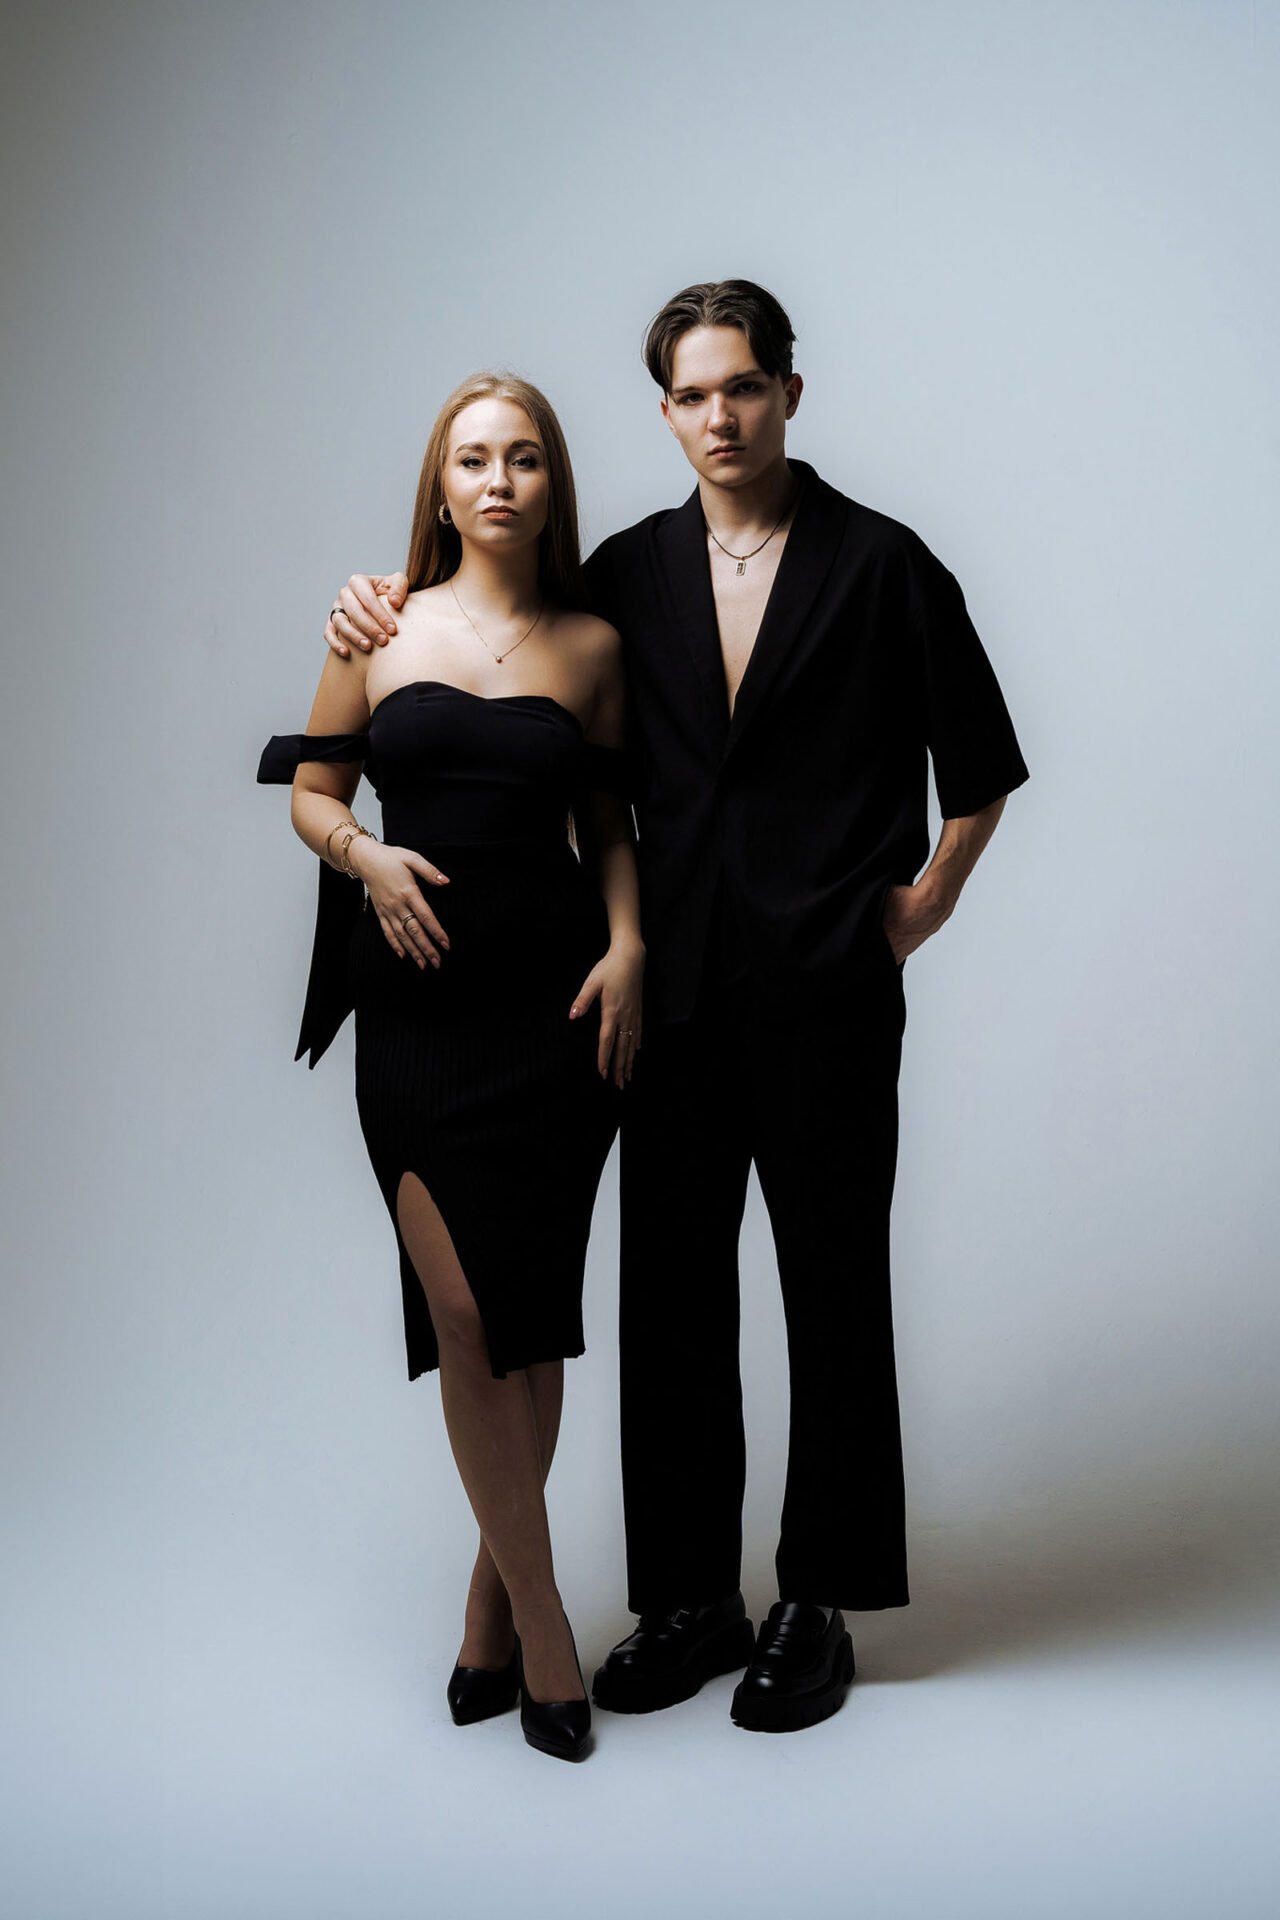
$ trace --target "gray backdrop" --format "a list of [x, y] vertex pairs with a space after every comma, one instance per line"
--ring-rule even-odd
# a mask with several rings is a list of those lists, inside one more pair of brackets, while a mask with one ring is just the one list
[[[1280, 18], [1275, 4], [724, 4], [260, 5], [9, 5], [4, 69], [5, 1007], [7, 1726], [0, 1827], [8, 1910], [29, 1919], [526, 1913], [1073, 1916], [1275, 1911], [1266, 1786], [1275, 1769], [1275, 942], [1276, 106]], [[911, 1513], [913, 1607], [853, 1620], [862, 1674], [843, 1713], [810, 1734], [769, 1742], [728, 1725], [726, 1681], [672, 1715], [598, 1722], [598, 1751], [577, 1771], [532, 1754], [511, 1719], [460, 1732], [443, 1715], [472, 1537], [430, 1380], [406, 1384], [393, 1241], [355, 1123], [349, 1027], [313, 1076], [291, 1061], [309, 949], [316, 863], [289, 830], [286, 792], [252, 783], [265, 736], [306, 724], [330, 597], [351, 568], [399, 565], [428, 423], [456, 379], [498, 361], [542, 383], [561, 413], [577, 463], [586, 545], [691, 487], [637, 352], [650, 313], [692, 278], [754, 276], [791, 309], [807, 386], [790, 444], [843, 490], [911, 523], [957, 574], [1000, 674], [1032, 770], [947, 929], [910, 963], [894, 1275]], [[585, 1665], [624, 1630], [615, 1392], [616, 1162], [607, 1170], [588, 1273], [588, 1356], [573, 1367], [552, 1500], [561, 1577]], [[743, 1243], [752, 1612], [767, 1608], [786, 1414], [782, 1324], [766, 1218], [754, 1185]]]

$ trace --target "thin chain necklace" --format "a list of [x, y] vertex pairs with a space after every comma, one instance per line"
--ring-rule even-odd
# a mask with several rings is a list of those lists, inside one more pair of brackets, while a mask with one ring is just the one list
[[744, 575], [746, 567], [746, 561], [762, 550], [771, 540], [797, 504], [801, 488], [797, 487], [796, 492], [781, 516], [764, 540], [755, 548], [744, 554], [733, 553], [719, 540], [704, 513], [704, 524], [713, 541], [727, 556], [737, 561], [736, 575]]
[[544, 607], [541, 601], [533, 620], [523, 634], [501, 653], [495, 654], [459, 599], [450, 576], [448, 583], [456, 604], [481, 642], [498, 665], [527, 638], [539, 621]]

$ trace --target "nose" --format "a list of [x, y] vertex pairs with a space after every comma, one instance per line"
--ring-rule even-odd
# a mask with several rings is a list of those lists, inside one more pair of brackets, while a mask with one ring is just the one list
[[514, 490], [504, 465], [500, 464], [491, 471], [487, 489], [488, 494], [503, 497], [509, 497]]
[[723, 395], [713, 394], [709, 416], [709, 424], [715, 432], [723, 432], [732, 424], [733, 416], [731, 410]]

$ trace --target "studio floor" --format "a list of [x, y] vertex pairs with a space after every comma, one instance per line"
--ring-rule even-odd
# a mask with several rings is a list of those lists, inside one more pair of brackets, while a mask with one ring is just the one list
[[[163, 1697], [143, 1692], [129, 1721], [129, 1671], [120, 1671], [112, 1740], [98, 1723], [83, 1732], [60, 1797], [20, 1780], [7, 1808], [21, 1828], [15, 1915], [126, 1914], [133, 1920], [331, 1920], [604, 1914], [615, 1920], [862, 1914], [873, 1920], [1119, 1920], [1273, 1917], [1280, 1889], [1274, 1840], [1280, 1647], [1274, 1602], [1275, 1532], [1222, 1520], [1214, 1531], [1168, 1512], [1101, 1533], [1080, 1518], [1037, 1530], [1025, 1514], [981, 1530], [930, 1528], [915, 1540], [915, 1596], [908, 1610], [851, 1617], [860, 1671], [842, 1712], [820, 1727], [789, 1737], [750, 1736], [729, 1723], [730, 1678], [669, 1713], [626, 1720], [597, 1712], [591, 1756], [570, 1767], [528, 1749], [514, 1714], [465, 1730], [449, 1722], [442, 1693], [454, 1650], [432, 1624], [449, 1611], [454, 1568], [428, 1560], [411, 1581], [369, 1541], [329, 1539], [305, 1565], [288, 1539], [264, 1565], [192, 1564], [170, 1591]], [[627, 1625], [576, 1566], [565, 1578], [585, 1667]], [[769, 1603], [766, 1567], [749, 1584], [754, 1609]]]

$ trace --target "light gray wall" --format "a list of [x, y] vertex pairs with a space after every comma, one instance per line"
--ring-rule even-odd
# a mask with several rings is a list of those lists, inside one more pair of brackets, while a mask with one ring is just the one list
[[[791, 446], [845, 491], [911, 523], [959, 576], [1001, 678], [1032, 770], [948, 928], [911, 963], [894, 1280], [917, 1584], [984, 1616], [1016, 1572], [1083, 1635], [1255, 1581], [1276, 1540], [1275, 702], [1277, 6], [917, 4], [315, 5], [10, 5], [4, 71], [4, 709], [6, 1327], [3, 1366], [14, 1748], [0, 1800], [25, 1915], [354, 1912], [360, 1900], [274, 1790], [359, 1695], [419, 1644], [448, 1671], [471, 1532], [429, 1383], [405, 1384], [393, 1242], [355, 1124], [349, 1028], [313, 1076], [292, 1063], [316, 881], [281, 792], [252, 784], [262, 740], [306, 724], [326, 607], [348, 570], [399, 564], [423, 440], [440, 398], [467, 371], [500, 361], [541, 383], [561, 412], [576, 462], [587, 543], [690, 488], [637, 352], [650, 313], [689, 279], [744, 273], [774, 288], [794, 316], [806, 389]], [[623, 1626], [614, 1375], [615, 1170], [609, 1168], [589, 1268], [589, 1357], [574, 1368], [553, 1494], [563, 1587], [596, 1657]], [[766, 1607], [787, 1406], [768, 1225], [754, 1186], [744, 1245], [752, 1607]], [[378, 1797], [377, 1760], [348, 1752], [325, 1778], [337, 1795]], [[1235, 1848], [1237, 1912], [1265, 1869]], [[912, 1615], [877, 1624], [886, 1646], [909, 1639]], [[686, 1838], [687, 1885], [713, 1870]], [[411, 1910], [386, 1877], [379, 1913]], [[627, 1801], [626, 1762], [600, 1790]], [[1057, 1544], [1027, 1570], [1029, 1536]]]

